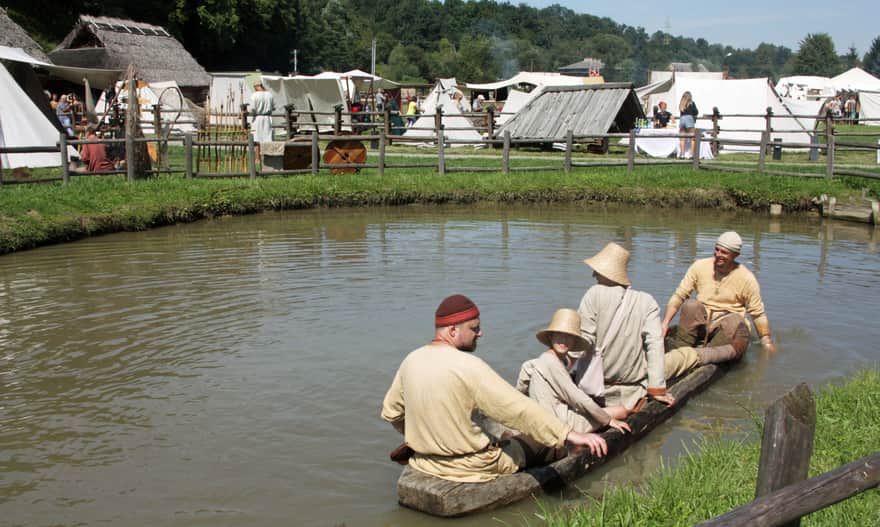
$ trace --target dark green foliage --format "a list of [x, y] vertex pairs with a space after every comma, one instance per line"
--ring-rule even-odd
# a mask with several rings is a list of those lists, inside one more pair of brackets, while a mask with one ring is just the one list
[[832, 77], [840, 73], [842, 69], [831, 38], [827, 33], [819, 33], [815, 34], [809, 34], [801, 41], [799, 49], [793, 58], [792, 73], [796, 75], [814, 75]]
[[872, 41], [871, 48], [867, 51], [862, 60], [863, 68], [868, 72], [875, 76], [880, 76], [880, 35]]

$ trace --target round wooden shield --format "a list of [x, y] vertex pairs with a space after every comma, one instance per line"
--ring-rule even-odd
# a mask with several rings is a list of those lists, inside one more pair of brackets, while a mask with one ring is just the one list
[[359, 168], [347, 167], [333, 168], [333, 165], [362, 164], [366, 161], [367, 155], [367, 151], [362, 142], [355, 140], [334, 140], [329, 143], [323, 156], [324, 164], [329, 166], [332, 174], [349, 173], [359, 172]]

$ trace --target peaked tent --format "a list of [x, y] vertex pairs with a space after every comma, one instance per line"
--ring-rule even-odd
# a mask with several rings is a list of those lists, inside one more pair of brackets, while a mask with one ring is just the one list
[[[0, 146], [13, 147], [55, 147], [59, 140], [59, 131], [36, 106], [4, 66], [0, 62]], [[3, 169], [23, 167], [48, 167], [61, 165], [61, 153], [29, 153], [25, 154], [0, 154], [0, 161]], [[79, 157], [75, 149], [68, 147], [68, 156]]]
[[[422, 138], [434, 141], [435, 137], [435, 125], [434, 116], [438, 107], [443, 114], [444, 137], [448, 139], [467, 141], [480, 141], [482, 137], [469, 118], [463, 116], [451, 99], [458, 90], [456, 87], [457, 83], [453, 77], [449, 79], [439, 79], [431, 93], [426, 98], [423, 105], [424, 113], [418, 117], [412, 128], [407, 128], [402, 137], [411, 138]], [[449, 146], [465, 146], [453, 144]]]
[[860, 91], [859, 98], [861, 109], [859, 115], [859, 123], [867, 125], [880, 126], [880, 91]]
[[864, 70], [857, 67], [851, 69], [832, 78], [831, 81], [837, 91], [880, 91], [880, 80]]
[[807, 99], [826, 99], [835, 95], [837, 91], [831, 79], [819, 76], [792, 76], [780, 78], [775, 87], [775, 91], [782, 97], [802, 100]]
[[[690, 79], [676, 75], [672, 90], [664, 94], [674, 116], [678, 114], [678, 102], [685, 91], [690, 91], [702, 115], [709, 115], [716, 106], [722, 116], [720, 139], [759, 141], [761, 132], [756, 131], [764, 129], [766, 108], [771, 108], [775, 116], [773, 127], [780, 130], [801, 130], [796, 132], [772, 132], [771, 139], [781, 138], [786, 143], [809, 143], [816, 122], [816, 118], [782, 118], [787, 115], [818, 115], [822, 101], [798, 101], [784, 100], [776, 94], [766, 78], [723, 80]], [[722, 145], [723, 151], [757, 151], [759, 146], [735, 145]], [[705, 130], [713, 128], [711, 119], [698, 118], [696, 126]], [[651, 95], [651, 105], [659, 103], [659, 95]], [[744, 113], [755, 117], [723, 117], [727, 115], [743, 115]]]
[[658, 105], [662, 101], [666, 102], [670, 111], [678, 105], [678, 100], [672, 91], [676, 81], [699, 80], [723, 80], [723, 72], [698, 72], [657, 70], [651, 72], [649, 84], [636, 89], [636, 93], [644, 108], [646, 113], [652, 115], [653, 107]]

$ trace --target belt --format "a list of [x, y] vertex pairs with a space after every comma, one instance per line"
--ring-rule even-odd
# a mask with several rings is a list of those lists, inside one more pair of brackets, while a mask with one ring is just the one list
[[479, 450], [469, 453], [445, 455], [441, 454], [418, 454], [421, 456], [431, 458], [436, 458], [455, 459], [462, 458], [482, 453], [487, 451], [504, 447], [510, 443], [510, 439], [499, 439], [501, 440], [490, 441], [486, 446]]

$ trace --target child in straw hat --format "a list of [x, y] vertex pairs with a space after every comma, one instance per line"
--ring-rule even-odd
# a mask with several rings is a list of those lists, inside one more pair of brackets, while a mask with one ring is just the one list
[[587, 342], [580, 334], [581, 319], [577, 312], [571, 309], [560, 309], [555, 312], [549, 325], [546, 329], [537, 332], [536, 338], [549, 348], [537, 358], [523, 363], [517, 382], [517, 389], [528, 396], [578, 432], [589, 432], [610, 426], [624, 433], [631, 431], [629, 425], [623, 421], [630, 413], [624, 406], [601, 407], [599, 403], [574, 384], [569, 372], [571, 364], [569, 353], [587, 350]]

